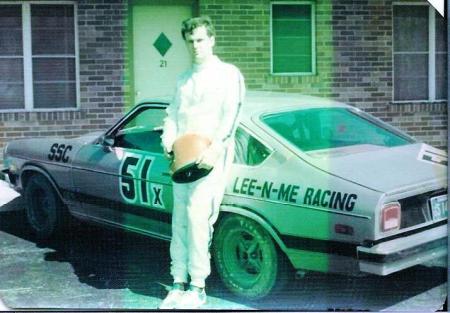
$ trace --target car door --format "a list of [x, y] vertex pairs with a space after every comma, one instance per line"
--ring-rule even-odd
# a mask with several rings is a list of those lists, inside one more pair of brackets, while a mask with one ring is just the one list
[[172, 207], [172, 188], [168, 160], [164, 157], [160, 137], [162, 130], [162, 122], [165, 115], [165, 105], [159, 104], [145, 104], [137, 107], [96, 142], [82, 148], [76, 156], [73, 167], [73, 173], [75, 190], [82, 204], [80, 210], [75, 213], [82, 217], [158, 237], [169, 239]]

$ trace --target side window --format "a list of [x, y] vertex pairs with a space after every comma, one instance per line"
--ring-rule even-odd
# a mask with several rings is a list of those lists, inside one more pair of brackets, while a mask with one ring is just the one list
[[235, 156], [234, 163], [239, 164], [243, 164], [251, 166], [257, 165], [263, 162], [270, 154], [270, 150], [260, 142], [252, 136], [245, 131], [240, 128], [238, 128], [236, 132], [235, 139]]
[[162, 153], [161, 140], [160, 138], [162, 130], [163, 120], [166, 115], [164, 108], [145, 108], [139, 111], [135, 114], [118, 129], [115, 134], [115, 142], [114, 146], [118, 147], [141, 150], [151, 152]]

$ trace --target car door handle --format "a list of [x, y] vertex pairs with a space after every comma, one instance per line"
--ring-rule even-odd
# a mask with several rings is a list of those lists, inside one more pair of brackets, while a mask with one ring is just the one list
[[171, 174], [168, 172], [163, 172], [162, 174], [163, 176], [167, 176], [171, 177]]

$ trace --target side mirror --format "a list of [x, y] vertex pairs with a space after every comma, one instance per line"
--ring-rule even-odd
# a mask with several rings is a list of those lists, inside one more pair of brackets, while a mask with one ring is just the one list
[[104, 147], [106, 150], [106, 147], [109, 151], [113, 145], [115, 141], [113, 136], [110, 136], [102, 135], [99, 139], [98, 143]]

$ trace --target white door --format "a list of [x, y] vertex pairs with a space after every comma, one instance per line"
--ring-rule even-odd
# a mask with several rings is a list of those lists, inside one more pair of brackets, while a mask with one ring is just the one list
[[188, 5], [135, 5], [132, 10], [133, 28], [133, 59], [134, 93], [134, 104], [144, 99], [149, 98], [166, 95], [172, 95], [174, 91], [176, 79], [180, 73], [189, 68], [191, 61], [183, 39], [181, 35], [181, 25], [182, 21], [192, 16], [192, 6]]

